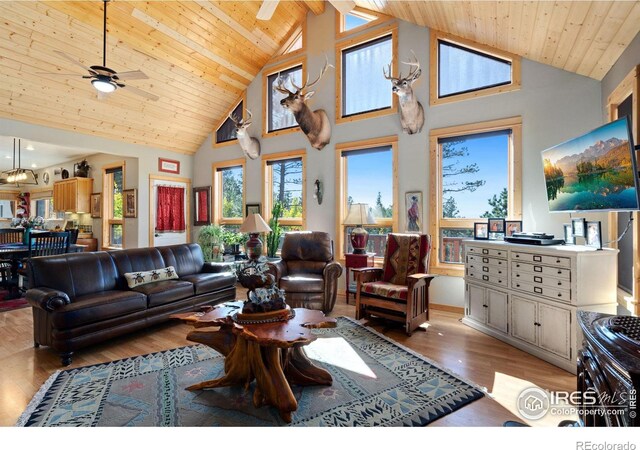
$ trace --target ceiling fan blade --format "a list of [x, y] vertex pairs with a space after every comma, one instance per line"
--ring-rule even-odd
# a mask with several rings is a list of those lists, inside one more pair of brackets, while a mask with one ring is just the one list
[[155, 101], [159, 100], [159, 97], [154, 94], [149, 93], [140, 89], [130, 85], [125, 85], [127, 86], [123, 86], [123, 88], [133, 93], [151, 100]]
[[35, 74], [40, 75], [45, 75], [49, 76], [49, 75], [68, 76], [80, 76], [84, 77], [85, 76], [75, 73], [68, 73], [50, 72], [35, 72]]
[[131, 80], [143, 79], [147, 79], [149, 78], [146, 74], [139, 70], [134, 71], [122, 72], [116, 74], [118, 78], [118, 79], [126, 81]]
[[54, 51], [55, 53], [73, 63], [83, 68], [83, 69], [87, 71], [91, 71], [88, 67], [84, 65], [72, 57], [61, 51], [55, 50]]
[[257, 14], [256, 18], [259, 20], [270, 20], [276, 9], [280, 0], [263, 0], [262, 4]]
[[351, 12], [355, 7], [356, 5], [355, 1], [347, 0], [327, 0], [342, 14], [347, 14]]

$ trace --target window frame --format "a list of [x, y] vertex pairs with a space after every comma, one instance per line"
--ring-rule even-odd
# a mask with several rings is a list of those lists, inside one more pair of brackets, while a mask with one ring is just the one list
[[479, 218], [466, 218], [462, 219], [442, 218], [443, 197], [442, 188], [442, 162], [441, 145], [437, 140], [444, 138], [463, 136], [487, 132], [511, 129], [510, 145], [508, 151], [508, 215], [507, 220], [522, 220], [522, 121], [521, 116], [430, 130], [429, 139], [430, 191], [432, 193], [429, 200], [430, 228], [430, 233], [432, 237], [432, 255], [430, 269], [430, 273], [460, 277], [464, 276], [464, 264], [446, 263], [440, 262], [440, 230], [448, 228], [474, 228], [474, 223], [483, 220]]
[[372, 11], [362, 7], [356, 6], [349, 14], [359, 17], [369, 21], [366, 23], [349, 30], [345, 30], [345, 16], [336, 9], [335, 12], [335, 23], [336, 39], [341, 39], [369, 29], [391, 20], [395, 20], [393, 17], [379, 12]]
[[272, 163], [281, 160], [285, 160], [295, 158], [302, 158], [302, 190], [301, 195], [303, 200], [302, 209], [302, 218], [279, 218], [279, 224], [285, 226], [299, 226], [306, 230], [307, 216], [306, 179], [306, 149], [299, 149], [290, 151], [282, 152], [262, 156], [262, 167], [263, 187], [262, 191], [263, 201], [263, 217], [267, 223], [271, 218], [271, 213], [273, 206], [273, 180], [270, 162]]
[[[107, 172], [108, 170], [122, 168], [122, 187], [123, 193], [126, 188], [126, 161], [119, 162], [110, 164], [102, 167], [102, 245], [102, 249], [109, 250], [114, 249], [118, 250], [126, 248], [125, 218], [124, 217], [117, 219], [112, 218], [113, 208], [112, 185], [108, 183], [112, 178]], [[117, 247], [111, 246], [111, 225], [121, 225], [122, 229], [122, 247]]]
[[335, 52], [336, 76], [335, 74], [336, 92], [335, 123], [338, 124], [351, 122], [370, 118], [396, 114], [398, 110], [398, 100], [397, 95], [393, 94], [391, 90], [391, 84], [389, 84], [389, 93], [391, 94], [392, 102], [391, 107], [382, 109], [351, 114], [347, 116], [343, 116], [343, 71], [342, 56], [344, 51], [385, 37], [390, 35], [392, 42], [392, 54], [391, 69], [392, 73], [397, 73], [398, 69], [398, 26], [396, 22], [356, 37], [336, 43]]
[[[244, 214], [246, 202], [246, 158], [238, 158], [238, 159], [223, 161], [212, 164], [212, 196], [211, 200], [213, 204], [212, 211], [212, 224], [221, 225], [241, 225], [245, 219]], [[241, 167], [243, 179], [242, 194], [242, 202], [241, 209], [243, 216], [239, 218], [227, 218], [223, 217], [223, 201], [222, 197], [223, 191], [222, 184], [223, 180], [222, 173], [224, 169], [234, 168], [235, 167]]]
[[212, 148], [218, 148], [237, 144], [238, 142], [237, 137], [226, 141], [221, 142], [217, 142], [217, 134], [218, 130], [222, 127], [227, 120], [229, 115], [236, 109], [241, 102], [243, 103], [242, 120], [246, 119], [247, 99], [247, 94], [246, 89], [236, 100], [232, 105], [225, 113], [222, 117], [216, 124], [213, 130], [212, 143]]
[[[438, 105], [461, 101], [517, 90], [521, 88], [521, 57], [517, 55], [482, 44], [446, 33], [434, 30], [430, 32], [430, 72], [429, 76], [430, 80], [430, 105]], [[439, 97], [439, 41], [449, 43], [464, 50], [492, 58], [507, 61], [511, 63], [511, 82], [506, 84], [485, 88], [481, 88], [454, 94], [449, 94], [444, 97]]]
[[268, 92], [268, 77], [278, 73], [298, 66], [302, 66], [302, 80], [306, 80], [307, 70], [306, 57], [298, 57], [277, 65], [265, 68], [263, 72], [262, 89], [263, 114], [262, 137], [265, 138], [275, 136], [280, 136], [296, 132], [300, 129], [298, 125], [288, 128], [271, 131], [269, 131], [269, 124], [270, 116]]
[[[299, 57], [305, 53], [307, 49], [307, 23], [306, 19], [301, 22], [301, 24], [295, 27], [284, 43], [274, 56], [269, 60], [269, 64], [273, 64], [279, 62], [287, 60], [290, 58]], [[301, 48], [293, 51], [287, 51], [295, 42], [299, 36], [302, 36], [302, 44]]]
[[[396, 135], [382, 137], [336, 144], [335, 150], [336, 170], [336, 224], [335, 251], [336, 259], [344, 261], [344, 247], [345, 241], [344, 236], [345, 226], [343, 222], [347, 214], [348, 195], [347, 188], [348, 184], [347, 175], [347, 157], [342, 155], [343, 152], [354, 151], [385, 146], [390, 146], [392, 154], [392, 181], [393, 215], [391, 219], [384, 219], [376, 223], [375, 227], [391, 227], [392, 232], [398, 232], [399, 228], [398, 165], [398, 136]], [[374, 260], [379, 263], [384, 259], [377, 256]]]

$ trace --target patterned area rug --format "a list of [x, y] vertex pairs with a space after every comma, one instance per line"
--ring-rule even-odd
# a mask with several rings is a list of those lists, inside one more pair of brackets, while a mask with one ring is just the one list
[[[195, 345], [103, 364], [62, 371], [53, 375], [36, 396], [18, 422], [19, 426], [285, 426], [274, 407], [254, 408], [252, 402], [253, 383], [247, 391], [240, 387], [229, 387], [196, 392], [185, 391], [186, 386], [223, 375], [224, 357], [207, 347]], [[482, 390], [437, 367], [431, 362], [374, 331], [342, 316], [336, 329], [315, 330], [320, 338], [305, 348], [308, 356], [317, 361], [332, 374], [334, 386], [292, 387], [298, 403], [291, 426], [420, 426], [425, 425], [483, 396]]]
[[12, 310], [24, 308], [29, 306], [29, 304], [25, 298], [20, 298], [7, 300], [5, 297], [9, 292], [5, 290], [0, 290], [0, 312], [10, 311]]

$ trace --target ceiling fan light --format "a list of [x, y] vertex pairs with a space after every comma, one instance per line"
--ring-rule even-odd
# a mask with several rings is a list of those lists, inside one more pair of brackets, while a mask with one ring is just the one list
[[117, 87], [113, 82], [107, 79], [95, 79], [91, 81], [91, 82], [94, 88], [100, 92], [106, 93], [110, 93], [115, 91]]

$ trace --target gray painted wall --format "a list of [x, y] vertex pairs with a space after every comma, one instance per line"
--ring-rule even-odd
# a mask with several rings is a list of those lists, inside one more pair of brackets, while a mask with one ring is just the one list
[[627, 48], [602, 80], [601, 87], [601, 96], [603, 108], [603, 120], [608, 121], [608, 112], [605, 110], [607, 105], [607, 98], [619, 84], [629, 73], [632, 69], [640, 63], [640, 32]]
[[[125, 219], [126, 246], [130, 248], [149, 246], [149, 175], [153, 174], [162, 175], [170, 175], [158, 172], [158, 157], [162, 157], [181, 161], [181, 171], [179, 177], [191, 178], [193, 174], [193, 159], [191, 155], [175, 153], [170, 151], [93, 136], [0, 118], [0, 134], [32, 140], [38, 142], [45, 142], [65, 146], [87, 149], [87, 154], [99, 153], [117, 156], [113, 160], [127, 159], [126, 188], [138, 188], [138, 219]], [[94, 220], [94, 237], [99, 237], [100, 229]], [[101, 192], [101, 185], [94, 181], [94, 192]], [[73, 164], [62, 165], [72, 173]], [[90, 174], [96, 179], [96, 167]], [[100, 168], [104, 162], [99, 162]]]
[[[302, 132], [282, 136], [261, 138], [262, 110], [262, 73], [258, 75], [248, 88], [247, 102], [254, 115], [250, 135], [260, 138], [263, 154], [307, 148], [306, 186], [307, 228], [335, 234], [335, 144], [395, 134], [399, 136], [399, 202], [403, 202], [404, 192], [416, 190], [424, 192], [425, 223], [429, 223], [428, 208], [429, 184], [428, 134], [430, 129], [521, 115], [523, 123], [523, 218], [525, 231], [546, 231], [562, 236], [562, 224], [569, 221], [569, 214], [549, 214], [544, 190], [540, 151], [594, 128], [602, 123], [601, 85], [598, 81], [527, 60], [522, 62], [522, 88], [517, 91], [434, 107], [428, 107], [429, 29], [399, 21], [399, 57], [406, 61], [412, 48], [422, 63], [424, 73], [413, 89], [425, 108], [426, 123], [422, 133], [410, 136], [402, 133], [398, 117], [388, 116], [335, 125], [335, 71], [330, 70], [316, 87], [316, 94], [309, 102], [313, 109], [324, 108], [332, 122], [333, 133], [331, 143], [320, 151], [311, 148]], [[308, 15], [307, 67], [313, 79], [323, 66], [325, 53], [335, 65], [334, 10], [328, 6], [325, 13], [319, 16]], [[211, 163], [244, 157], [238, 145], [212, 150], [210, 136], [196, 154], [194, 160], [194, 186], [212, 185]], [[440, 277], [431, 286], [432, 303], [461, 306], [465, 303], [462, 278]], [[246, 202], [262, 202], [261, 162], [257, 160], [246, 160]], [[312, 198], [312, 185], [316, 177], [322, 181], [325, 191], [322, 206]], [[590, 220], [605, 220], [605, 215], [590, 215]], [[406, 219], [400, 216], [400, 230], [404, 229]]]

